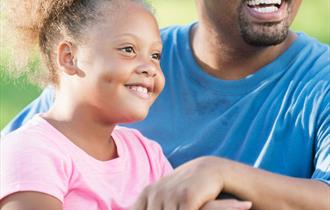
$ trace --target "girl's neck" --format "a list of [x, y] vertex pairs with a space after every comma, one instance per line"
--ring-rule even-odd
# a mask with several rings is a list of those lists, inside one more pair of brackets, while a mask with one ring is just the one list
[[73, 100], [65, 100], [57, 98], [54, 103], [53, 107], [46, 113], [43, 116], [50, 124], [58, 130], [77, 146], [96, 159], [104, 161], [116, 158], [118, 156], [115, 143], [111, 135], [116, 124], [106, 124], [98, 121], [91, 111], [90, 108], [82, 106], [78, 106], [72, 103]]

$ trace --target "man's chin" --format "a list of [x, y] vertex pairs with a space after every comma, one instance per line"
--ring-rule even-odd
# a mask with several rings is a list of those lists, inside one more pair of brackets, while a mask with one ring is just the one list
[[287, 38], [289, 30], [290, 29], [286, 26], [279, 27], [274, 25], [275, 26], [269, 25], [265, 25], [256, 28], [248, 27], [248, 26], [241, 28], [240, 32], [242, 37], [244, 41], [250, 45], [258, 47], [263, 47], [268, 46], [277, 45], [281, 43]]
[[280, 44], [286, 39], [287, 35], [288, 34], [283, 34], [279, 36], [268, 36], [264, 34], [260, 35], [242, 35], [243, 39], [247, 44], [258, 47], [263, 47], [276, 45]]

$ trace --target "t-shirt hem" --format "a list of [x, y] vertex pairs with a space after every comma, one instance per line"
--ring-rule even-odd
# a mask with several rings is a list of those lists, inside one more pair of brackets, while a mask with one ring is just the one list
[[312, 178], [312, 180], [320, 181], [321, 182], [327, 184], [330, 188], [330, 180], [327, 180], [319, 178]]

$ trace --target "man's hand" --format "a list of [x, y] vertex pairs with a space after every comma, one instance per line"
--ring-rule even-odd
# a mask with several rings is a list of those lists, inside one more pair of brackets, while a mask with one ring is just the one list
[[[198, 210], [206, 203], [215, 199], [222, 190], [224, 181], [218, 170], [219, 160], [218, 158], [208, 157], [198, 158], [187, 163], [179, 167], [170, 174], [154, 184], [146, 188], [142, 193], [133, 208], [133, 210], [178, 210]], [[206, 206], [204, 210], [212, 209], [215, 204], [209, 204], [210, 206]]]
[[252, 203], [247, 201], [241, 201], [233, 199], [225, 199], [223, 200], [219, 200], [211, 201], [204, 205], [200, 210], [248, 210], [252, 207]]
[[233, 206], [228, 205], [227, 201], [215, 201], [216, 197], [222, 192], [230, 194], [244, 200], [253, 202], [253, 209], [264, 210], [276, 210], [281, 209], [300, 210], [329, 209], [329, 197], [330, 187], [326, 184], [320, 181], [303, 178], [296, 178], [273, 173], [230, 160], [214, 157], [202, 157], [188, 162], [174, 170], [173, 173], [163, 178], [159, 181], [145, 189], [132, 210], [214, 210], [233, 209]]

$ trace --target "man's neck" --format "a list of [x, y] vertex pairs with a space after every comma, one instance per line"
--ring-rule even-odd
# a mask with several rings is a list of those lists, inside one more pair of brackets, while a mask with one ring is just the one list
[[191, 32], [191, 44], [196, 61], [204, 71], [211, 75], [220, 79], [229, 80], [238, 80], [256, 72], [261, 68], [274, 60], [286, 50], [296, 38], [296, 34], [290, 32], [287, 38], [280, 44], [274, 46], [262, 47], [258, 47], [252, 46], [246, 43], [238, 36], [225, 37], [218, 33], [200, 25], [196, 25]]

